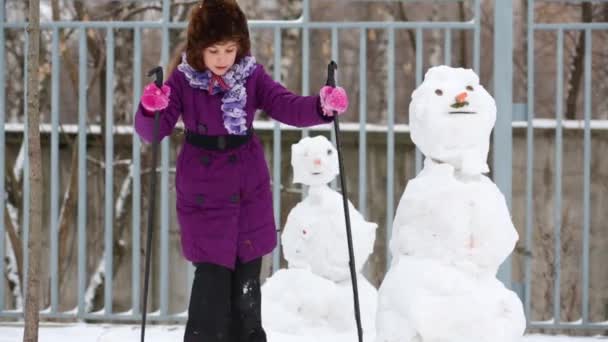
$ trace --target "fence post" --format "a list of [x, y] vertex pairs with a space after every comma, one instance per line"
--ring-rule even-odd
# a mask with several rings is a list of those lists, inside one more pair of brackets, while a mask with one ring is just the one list
[[[0, 71], [0, 257], [2, 258], [2, 262], [0, 262], [0, 275], [4, 275], [5, 271], [5, 265], [4, 261], [5, 253], [5, 228], [4, 224], [5, 220], [4, 214], [5, 202], [5, 122], [6, 119], [5, 114], [5, 73]], [[4, 12], [5, 8], [3, 2], [0, 6], [0, 70], [4, 70], [5, 60], [5, 43], [4, 27], [5, 23]], [[5, 299], [5, 283], [3, 279], [0, 283], [0, 312], [4, 311]]]
[[[513, 67], [512, 63], [513, 45], [513, 0], [495, 0], [494, 5], [494, 18], [495, 22], [494, 37], [494, 64], [493, 68], [494, 92], [497, 108], [497, 118], [494, 133], [493, 156], [493, 169], [494, 181], [506, 197], [508, 207], [511, 209], [512, 191], [512, 127]], [[500, 267], [498, 273], [498, 278], [504, 283], [506, 287], [511, 288], [512, 274], [512, 261], [510, 256]]]

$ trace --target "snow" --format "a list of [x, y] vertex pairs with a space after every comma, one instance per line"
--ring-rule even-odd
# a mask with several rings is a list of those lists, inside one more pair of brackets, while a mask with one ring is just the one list
[[[356, 333], [354, 315], [353, 294], [350, 280], [338, 283], [317, 275], [306, 269], [282, 269], [269, 278], [262, 288], [262, 316], [264, 325], [267, 329], [285, 334], [297, 335], [323, 335], [329, 333]], [[358, 275], [358, 284], [363, 330], [367, 333], [375, 333], [375, 316], [377, 297], [377, 291], [363, 276]]]
[[[89, 284], [85, 292], [84, 298], [85, 306], [85, 312], [89, 312], [92, 310], [94, 298], [95, 298], [95, 293], [98, 287], [103, 283], [105, 275], [105, 259], [103, 258], [99, 260], [98, 265], [95, 272], [90, 278]], [[106, 251], [104, 251], [105, 256]]]
[[18, 155], [14, 163], [14, 166], [13, 171], [14, 177], [17, 182], [21, 182], [20, 181], [23, 175], [23, 171], [25, 160], [25, 153], [26, 141], [24, 140], [21, 145], [19, 151]]
[[[5, 259], [7, 260], [6, 269], [6, 277], [9, 282], [13, 286], [12, 295], [15, 302], [15, 306], [16, 310], [22, 310], [24, 302], [21, 287], [20, 279], [18, 273], [18, 265], [14, 251], [11, 242], [10, 238], [6, 238], [5, 241], [6, 251], [6, 255]], [[13, 206], [7, 205], [11, 208]]]
[[[57, 324], [43, 323], [40, 330], [39, 342], [80, 342], [84, 341], [107, 342], [131, 342], [140, 340], [140, 325], [81, 324]], [[321, 332], [315, 335], [302, 335], [284, 334], [271, 331], [267, 331], [268, 337], [268, 342], [352, 342], [358, 340], [351, 334]], [[156, 342], [179, 341], [183, 340], [184, 325], [148, 325], [146, 329], [146, 342]], [[606, 341], [606, 337], [581, 337], [538, 335], [524, 336], [522, 342], [595, 342]], [[23, 326], [19, 324], [5, 324], [0, 326], [0, 342], [22, 342]], [[365, 342], [373, 341], [373, 334], [363, 336]]]
[[[558, 121], [553, 119], [533, 119], [532, 124], [534, 128], [543, 129], [555, 129], [558, 125]], [[585, 120], [563, 120], [561, 121], [563, 128], [568, 129], [575, 129], [579, 130], [585, 128]], [[589, 125], [592, 130], [608, 130], [608, 120], [589, 120]], [[517, 128], [524, 127], [528, 127], [528, 121], [517, 121], [513, 123], [513, 127]]]
[[50, 4], [51, 3], [46, 3], [42, 2], [44, 3], [40, 3], [40, 21], [43, 22], [48, 21], [52, 21], [52, 8]]

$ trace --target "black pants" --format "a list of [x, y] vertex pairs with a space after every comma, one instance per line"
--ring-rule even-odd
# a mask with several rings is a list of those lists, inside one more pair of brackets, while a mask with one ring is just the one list
[[261, 323], [261, 295], [259, 278], [261, 267], [261, 258], [244, 264], [237, 263], [234, 271], [219, 265], [207, 263], [197, 263], [188, 312], [188, 319], [185, 332], [184, 342], [266, 342], [266, 336]]

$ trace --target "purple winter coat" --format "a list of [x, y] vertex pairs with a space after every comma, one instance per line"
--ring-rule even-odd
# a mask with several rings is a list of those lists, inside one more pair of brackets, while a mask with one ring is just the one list
[[[233, 269], [237, 260], [247, 262], [269, 253], [275, 248], [277, 241], [269, 172], [260, 140], [254, 135], [250, 141], [237, 149], [222, 151], [210, 151], [184, 143], [176, 161], [177, 216], [180, 225], [182, 251], [185, 258], [193, 262], [209, 262]], [[261, 109], [278, 121], [297, 127], [306, 127], [332, 121], [322, 115], [319, 96], [299, 96], [292, 93], [269, 76], [260, 64], [246, 80], [247, 101], [244, 109], [247, 114], [247, 127], [251, 129], [256, 110]], [[228, 134], [223, 122], [220, 106], [222, 94], [211, 95], [207, 91], [191, 87], [183, 72], [176, 69], [165, 83], [171, 87], [169, 106], [160, 112], [160, 139], [170, 135], [180, 115], [187, 130], [213, 136]], [[145, 114], [141, 103], [135, 117], [135, 130], [145, 141], [150, 142], [153, 138], [154, 118]]]

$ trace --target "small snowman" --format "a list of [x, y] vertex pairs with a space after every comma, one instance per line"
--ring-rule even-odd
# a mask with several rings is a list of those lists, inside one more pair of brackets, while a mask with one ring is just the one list
[[[307, 268], [316, 274], [339, 283], [350, 279], [349, 257], [342, 195], [329, 187], [327, 183], [331, 182], [339, 173], [337, 151], [325, 136], [304, 137], [299, 143], [292, 145], [292, 165], [294, 172], [294, 183], [301, 183], [309, 186], [308, 196], [291, 210], [288, 216], [282, 237], [283, 251], [290, 268]], [[349, 209], [356, 267], [356, 271], [360, 272], [373, 249], [377, 224], [366, 221], [349, 200]]]
[[[283, 253], [288, 263], [288, 269], [282, 269], [269, 278], [262, 288], [263, 295], [262, 314], [266, 326], [277, 332], [297, 334], [304, 333], [308, 335], [321, 331], [343, 332], [356, 331], [348, 248], [342, 195], [327, 186], [339, 173], [337, 150], [324, 135], [304, 138], [292, 147], [292, 163], [295, 183], [301, 183], [309, 186], [308, 195], [290, 211], [282, 236]], [[361, 316], [364, 331], [374, 332], [377, 299], [377, 291], [360, 272], [373, 249], [377, 224], [366, 221], [349, 201], [350, 217], [359, 293]]]
[[376, 342], [513, 342], [521, 340], [526, 323], [521, 301], [496, 278], [497, 269], [513, 250], [518, 239], [504, 196], [493, 182], [482, 174], [489, 171], [486, 161], [489, 148], [489, 139], [496, 117], [496, 107], [493, 98], [479, 83], [479, 79], [472, 70], [440, 66], [429, 69], [422, 84], [413, 92], [410, 106], [411, 130], [412, 139], [426, 157], [423, 170], [413, 180], [409, 181], [397, 208], [390, 245], [393, 262], [380, 288], [376, 324]]

